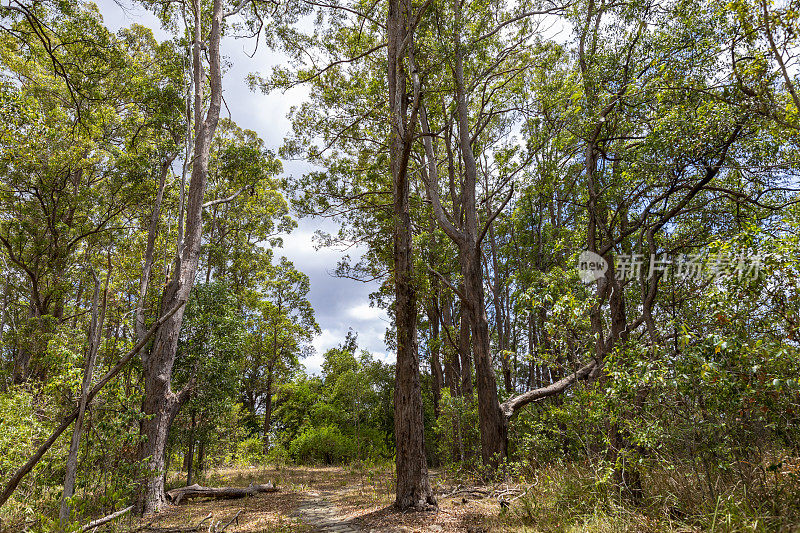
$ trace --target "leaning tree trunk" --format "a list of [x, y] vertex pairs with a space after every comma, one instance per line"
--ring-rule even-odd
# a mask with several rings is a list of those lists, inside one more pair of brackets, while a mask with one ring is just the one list
[[397, 484], [395, 506], [400, 509], [424, 509], [436, 505], [428, 476], [424, 441], [423, 412], [416, 340], [417, 302], [412, 275], [412, 239], [409, 206], [409, 182], [407, 170], [416, 112], [412, 110], [412, 118], [407, 122], [408, 108], [406, 101], [406, 78], [403, 47], [410, 48], [411, 44], [405, 42], [412, 30], [408, 26], [411, 6], [409, 0], [389, 0], [387, 23], [388, 43], [388, 82], [391, 117], [390, 142], [390, 162], [393, 188], [394, 210], [394, 237], [395, 318], [397, 333], [397, 350], [394, 393]]
[[[204, 84], [201, 51], [203, 38], [200, 17], [196, 14], [193, 54], [195, 142], [186, 213], [186, 223], [182, 251], [176, 261], [175, 276], [165, 289], [162, 301], [162, 311], [170, 308], [177, 302], [187, 301], [195, 279], [199, 259], [202, 231], [202, 209], [207, 180], [210, 145], [219, 120], [222, 84], [220, 56], [220, 41], [223, 12], [223, 0], [213, 0], [211, 29], [206, 44], [209, 60], [210, 103], [205, 118], [201, 120]], [[169, 428], [182, 402], [188, 394], [188, 388], [176, 395], [171, 389], [171, 378], [184, 311], [183, 306], [161, 326], [148, 356], [143, 358], [143, 370], [145, 391], [142, 407], [145, 416], [140, 429], [144, 439], [139, 449], [139, 457], [145, 468], [140, 480], [136, 505], [137, 513], [149, 513], [158, 511], [165, 501], [164, 484], [164, 454]], [[195, 14], [201, 13], [199, 0], [195, 0]]]

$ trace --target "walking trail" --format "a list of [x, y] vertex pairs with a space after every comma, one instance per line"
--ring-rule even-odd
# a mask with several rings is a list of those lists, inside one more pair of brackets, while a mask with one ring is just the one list
[[332, 492], [328, 491], [308, 492], [308, 497], [300, 506], [294, 515], [304, 523], [315, 527], [318, 531], [334, 533], [361, 533], [363, 530], [351, 521], [342, 519], [340, 510], [331, 501]]

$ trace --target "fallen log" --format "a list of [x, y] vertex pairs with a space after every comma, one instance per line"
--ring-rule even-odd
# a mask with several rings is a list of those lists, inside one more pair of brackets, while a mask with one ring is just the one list
[[221, 487], [217, 488], [209, 487], [205, 487], [195, 484], [185, 487], [173, 489], [166, 493], [167, 498], [172, 504], [177, 505], [185, 499], [189, 499], [199, 497], [208, 497], [218, 499], [234, 499], [254, 495], [258, 493], [276, 492], [279, 489], [270, 482], [266, 484], [251, 484], [247, 487]]

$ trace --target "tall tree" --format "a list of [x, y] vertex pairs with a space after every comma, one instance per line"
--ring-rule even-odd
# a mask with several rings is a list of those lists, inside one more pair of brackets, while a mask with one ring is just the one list
[[[395, 300], [394, 304], [397, 345], [395, 389], [395, 403], [396, 474], [397, 478], [395, 506], [400, 509], [425, 509], [436, 505], [428, 474], [424, 440], [423, 415], [417, 340], [417, 300], [413, 277], [412, 232], [409, 203], [409, 158], [417, 124], [420, 93], [418, 74], [413, 71], [409, 73], [407, 56], [413, 51], [414, 19], [419, 20], [424, 7], [414, 11], [410, 0], [389, 0], [386, 28], [387, 39], [388, 94], [390, 115], [389, 148], [389, 162], [392, 176], [394, 226], [393, 231]], [[409, 81], [412, 81], [414, 97], [410, 107], [407, 96]]]
[[[194, 89], [194, 145], [191, 175], [188, 189], [183, 238], [179, 245], [172, 278], [164, 290], [161, 306], [162, 312], [187, 301], [195, 280], [200, 254], [204, 196], [207, 182], [210, 148], [218, 123], [222, 98], [222, 73], [220, 47], [223, 19], [223, 0], [213, 0], [211, 7], [210, 27], [203, 31], [204, 11], [201, 0], [196, 0], [192, 6], [193, 22], [192, 82]], [[182, 403], [187, 400], [191, 387], [191, 382], [177, 394], [171, 390], [172, 369], [175, 362], [177, 345], [184, 312], [182, 307], [159, 329], [150, 351], [143, 359], [144, 395], [141, 407], [145, 416], [141, 423], [142, 442], [138, 455], [145, 469], [139, 484], [136, 506], [138, 513], [150, 513], [159, 510], [165, 501], [164, 484], [164, 455], [169, 427]], [[204, 76], [203, 47], [208, 53], [208, 79]], [[209, 87], [208, 108], [204, 113], [204, 88], [207, 82]]]

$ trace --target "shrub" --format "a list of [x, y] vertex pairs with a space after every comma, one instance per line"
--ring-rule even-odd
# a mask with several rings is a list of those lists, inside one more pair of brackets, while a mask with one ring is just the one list
[[335, 426], [328, 425], [319, 427], [306, 428], [290, 445], [289, 454], [297, 463], [340, 464], [352, 460], [356, 455], [356, 445], [353, 438], [343, 434], [339, 428]]

